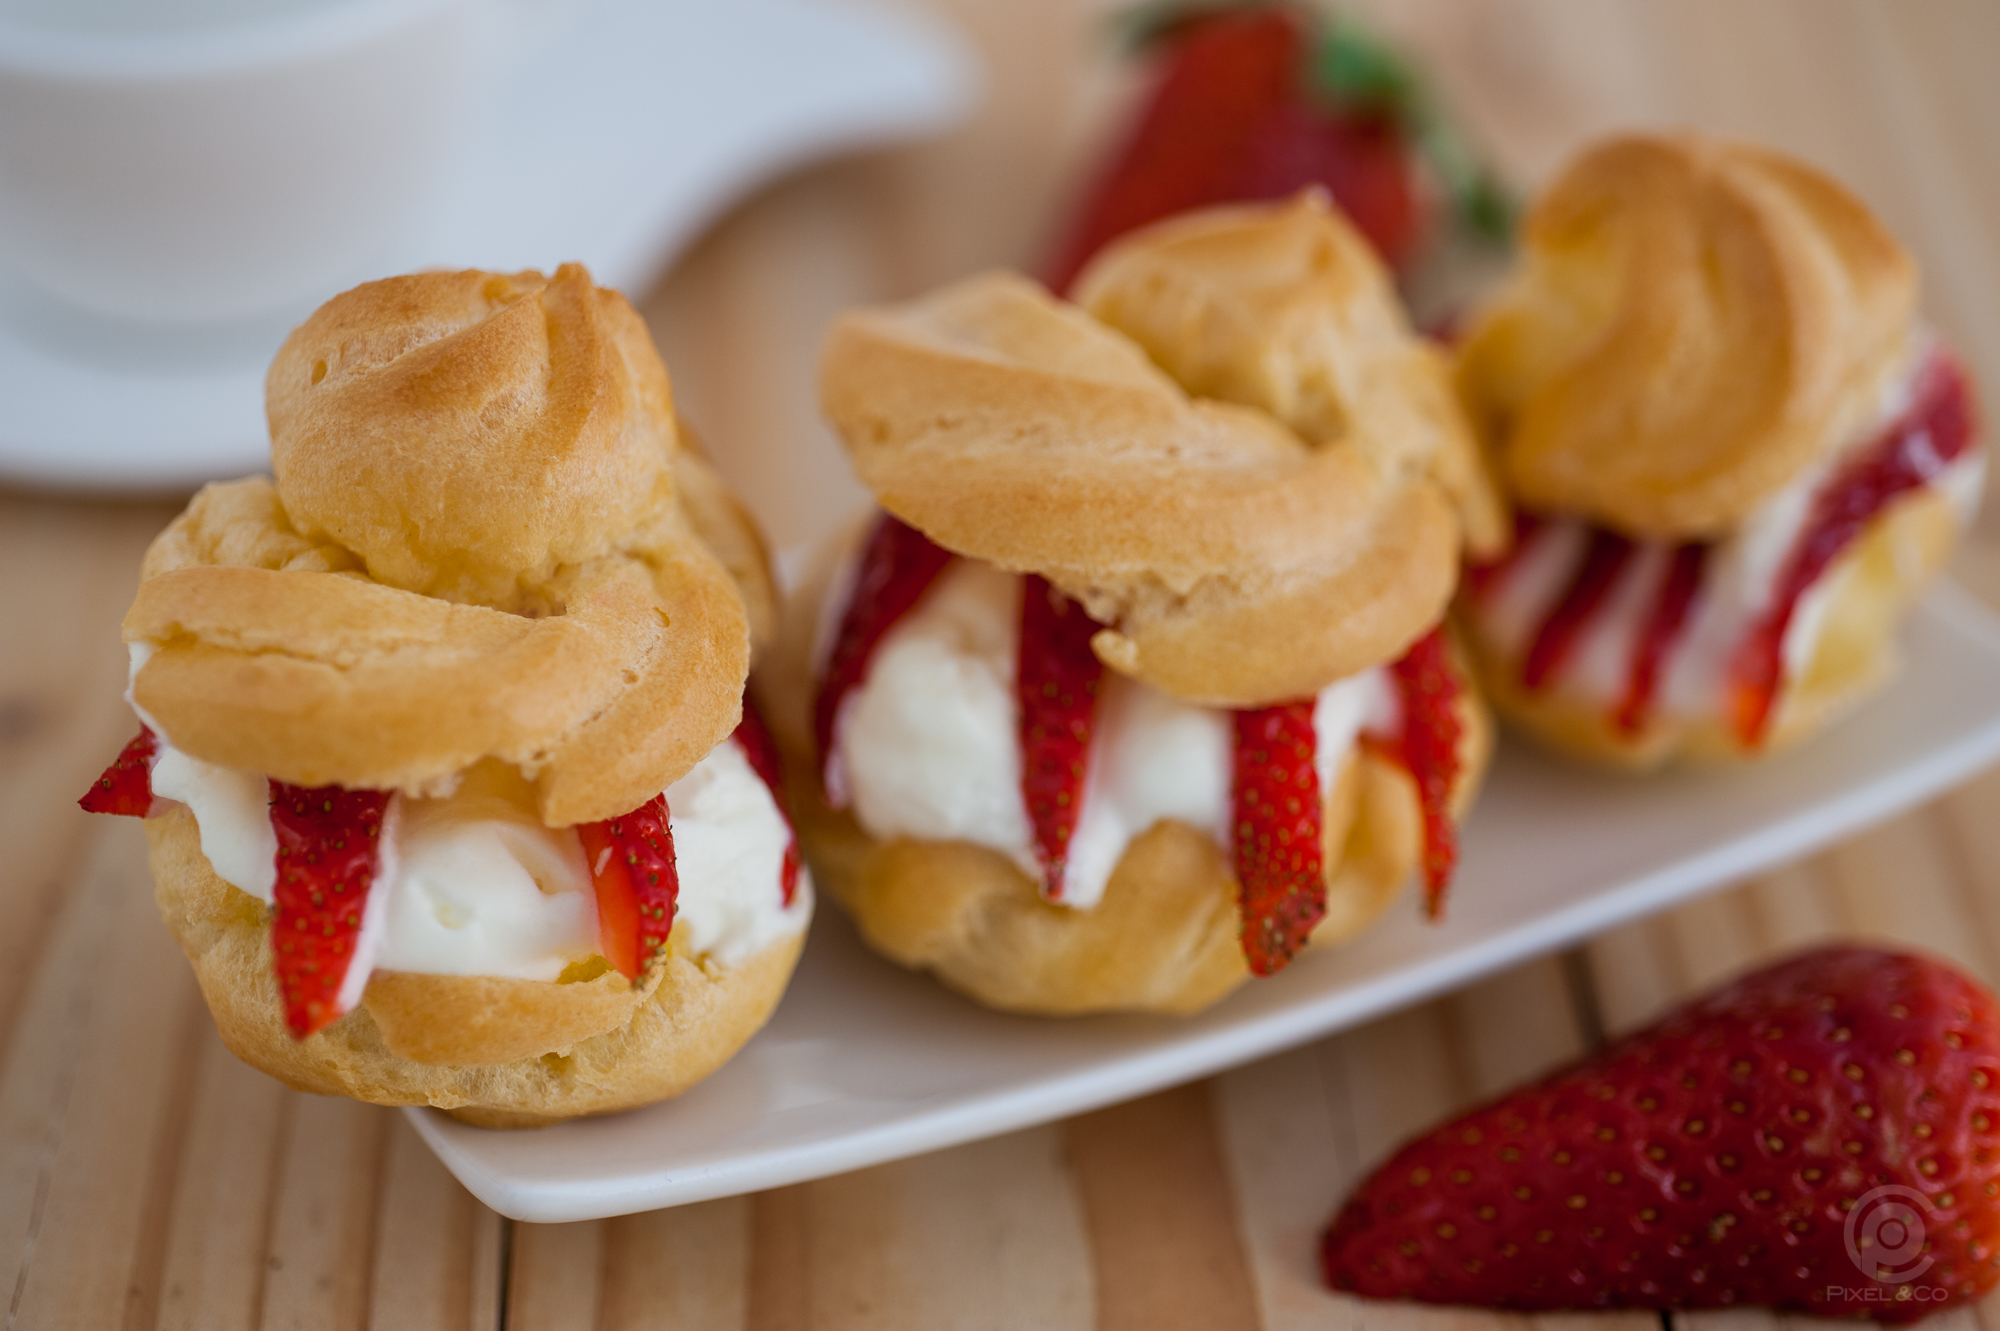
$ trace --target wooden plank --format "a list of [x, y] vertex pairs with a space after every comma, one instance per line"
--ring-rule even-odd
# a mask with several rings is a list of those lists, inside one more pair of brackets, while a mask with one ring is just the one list
[[138, 564], [146, 543], [171, 513], [155, 506], [131, 509], [65, 504], [32, 504], [0, 496], [0, 601], [13, 628], [0, 635], [0, 845], [8, 849], [0, 864], [0, 1054], [13, 1034], [26, 985], [85, 854], [95, 821], [74, 803], [138, 727], [120, 700], [127, 666], [117, 627], [137, 581]]
[[205, 1005], [184, 994], [178, 1005], [178, 1032], [167, 1054], [165, 1077], [154, 1089], [158, 1118], [149, 1149], [150, 1160], [137, 1211], [137, 1232], [125, 1284], [124, 1331], [152, 1331], [160, 1322], [163, 1278], [171, 1235], [171, 1217], [180, 1182], [185, 1142], [193, 1115], [199, 1051], [204, 1033], [211, 1028]]
[[106, 822], [90, 840], [89, 860], [30, 986], [23, 1033], [0, 1079], [0, 1180], [0, 1241], [12, 1319], [20, 1326], [100, 1328], [125, 1322], [128, 1298], [136, 1293], [143, 1313], [156, 1293], [131, 1284], [142, 1262], [156, 1267], [171, 1180], [153, 1167], [161, 1153], [176, 1150], [194, 1080], [182, 1074], [195, 987], [180, 954], [161, 930], [143, 884], [142, 848], [131, 835], [135, 828]]
[[1522, 965], [1462, 990], [1443, 1002], [1458, 1069], [1457, 1098], [1451, 1109], [1501, 1093], [1522, 1082], [1538, 1077], [1582, 1053], [1586, 1044], [1583, 1026], [1574, 1008], [1563, 960], [1548, 958]]
[[311, 1095], [293, 1095], [283, 1128], [273, 1209], [271, 1213], [260, 1324], [264, 1331], [357, 1331], [367, 1325], [383, 1166], [393, 1111], [355, 1101]]
[[752, 1199], [751, 1251], [745, 1320], [747, 1331], [806, 1331], [810, 1327], [811, 1303], [807, 1207], [809, 1194], [802, 1185], [763, 1192]]
[[1262, 1325], [1268, 1331], [1296, 1331], [1329, 1325], [1340, 1307], [1319, 1276], [1318, 1239], [1338, 1202], [1357, 1179], [1352, 1149], [1340, 1134], [1327, 1051], [1323, 1042], [1221, 1074], [1213, 1083], [1216, 1115]]
[[1659, 84], [1658, 51], [1639, 24], [1645, 12], [1621, 0], [1583, 6], [1560, 0], [1525, 0], [1505, 5], [1468, 3], [1464, 0], [1371, 0], [1358, 7], [1378, 30], [1414, 54], [1473, 141], [1489, 153], [1503, 173], [1526, 188], [1549, 178], [1582, 138], [1615, 124], [1659, 120], [1669, 109]]
[[1776, 950], [1799, 950], [1829, 942], [1840, 935], [1840, 926], [1823, 860], [1814, 860], [1782, 869], [1750, 884], [1747, 893], [1758, 929], [1769, 944]]
[[1935, 813], [1934, 834], [1940, 838], [1939, 854], [1949, 860], [1956, 880], [1961, 884], [1967, 913], [1973, 920], [1989, 956], [2000, 957], [2000, 768], [1982, 775], [1933, 806]]
[[1990, 978], [1994, 972], [1976, 920], [1953, 881], [1953, 869], [1933, 831], [1937, 825], [1928, 811], [1918, 811], [1844, 843], [1824, 856], [1830, 874], [1839, 917], [1849, 932], [1919, 947], [1956, 962], [1974, 974]]
[[511, 1274], [506, 1331], [594, 1331], [597, 1325], [604, 1261], [604, 1221], [549, 1225], [517, 1223], [513, 1226]]
[[189, 1128], [181, 1144], [168, 1243], [161, 1283], [158, 1318], [161, 1331], [252, 1331], [258, 1324], [262, 1299], [267, 1233], [283, 1130], [292, 1093], [270, 1078], [240, 1062], [224, 1048], [211, 1023], [203, 1018], [194, 1056], [196, 1088]]
[[1217, 1139], [1208, 1083], [1197, 1083], [1072, 1119], [1066, 1127], [1096, 1277], [1099, 1331], [1255, 1331], [1262, 1319], [1239, 1231], [1236, 1202]]
[[403, 1114], [389, 1114], [387, 1149], [374, 1235], [368, 1326], [375, 1327], [432, 1327], [454, 1331], [497, 1331], [498, 1217], [463, 1189], [429, 1150]]
[[1992, 255], [2000, 248], [2000, 172], [1994, 169], [1991, 146], [1994, 125], [2000, 125], [2000, 90], [1983, 55], [2000, 46], [2000, 9], [1974, 0], [1970, 3], [1899, 5], [1888, 10], [1891, 31], [1931, 106], [1929, 153], [1934, 154], [1933, 170], [1956, 189], [1962, 212], [1954, 224], [1968, 229], [1973, 263], [1981, 265], [1968, 273], [1956, 267], [1932, 268], [1926, 287], [1927, 302], [1939, 312], [1945, 328], [1971, 357], [1983, 383], [2000, 382], [2000, 340], [1996, 340], [1989, 303], [1993, 285]]
[[1852, 47], [1871, 77], [1865, 98], [1852, 103], [1881, 127], [1882, 135], [1873, 160], [1901, 169], [1895, 196], [1870, 196], [1899, 235], [1919, 256], [1929, 277], [1925, 290], [1925, 307], [1964, 348], [1989, 384], [2000, 369], [2000, 316], [1986, 295], [2000, 288], [2000, 262], [1994, 251], [2000, 218], [1979, 212], [1962, 157], [1954, 161], [1942, 109], [1933, 90], [1937, 72], [1919, 68], [1912, 62], [1907, 23], [1880, 5], [1863, 6]]
[[875, 1329], [909, 1331], [944, 1325], [965, 1328], [1047, 1327], [1055, 1331], [1092, 1325], [1090, 1252], [1059, 1129], [1043, 1128], [759, 1195], [753, 1203], [745, 1325], [756, 1331]]
[[611, 1220], [607, 1225], [603, 1290], [598, 1323], [602, 1331], [678, 1331], [683, 1328], [741, 1331], [748, 1316], [752, 1198], [737, 1197]]
[[1675, 998], [1713, 985], [1748, 968], [1770, 952], [1770, 945], [1758, 930], [1754, 912], [1745, 893], [1741, 889], [1704, 896], [1667, 914], [1661, 922], [1668, 935], [1668, 948], [1676, 963], [1672, 969]]

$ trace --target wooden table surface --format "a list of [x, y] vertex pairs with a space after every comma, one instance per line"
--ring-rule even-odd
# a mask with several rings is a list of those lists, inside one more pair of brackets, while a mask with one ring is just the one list
[[[1641, 1020], [1675, 998], [1778, 949], [1842, 934], [1918, 943], [2000, 981], [2000, 776], [1990, 776], [1815, 859], [1371, 1025], [1197, 1084], [1043, 1128], [815, 1183], [612, 1221], [551, 1226], [508, 1223], [466, 1195], [391, 1110], [291, 1093], [236, 1062], [218, 1043], [186, 965], [155, 915], [136, 825], [82, 815], [72, 801], [130, 733], [117, 628], [143, 547], [175, 506], [76, 502], [0, 492], [0, 1292], [11, 1327], [240, 1328], [948, 1328], [1501, 1328], [1522, 1318], [1360, 1303], [1323, 1292], [1312, 1273], [1311, 1239], [1349, 1183], [1409, 1131]], [[2000, 394], [2000, 5], [1970, 0], [1382, 0], [1361, 8], [1426, 59], [1446, 94], [1515, 180], [1539, 181], [1579, 142], [1612, 126], [1686, 124], [1770, 140], [1833, 169], [1879, 208], [1925, 263], [1927, 309]], [[1132, 85], [1104, 39], [1105, 6], [1066, 0], [932, 0], [970, 31], [990, 65], [986, 110], [948, 140], [815, 168], [770, 187], [726, 217], [644, 305], [687, 409], [780, 542], [809, 539], [861, 498], [813, 410], [812, 368], [820, 331], [843, 304], [911, 292], [986, 264], [1032, 264], [1078, 170]], [[2000, 532], [1985, 524], [1960, 562], [1959, 577], [2000, 605]], [[1750, 1312], [1678, 1319], [1724, 1331], [1758, 1331], [1773, 1318]], [[1944, 1320], [2000, 1323], [2000, 1302]], [[1652, 1315], [1593, 1319], [1645, 1331]]]

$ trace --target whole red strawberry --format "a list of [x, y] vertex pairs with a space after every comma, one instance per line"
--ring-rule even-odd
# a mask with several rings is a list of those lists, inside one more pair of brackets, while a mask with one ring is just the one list
[[1323, 869], [1323, 803], [1316, 767], [1315, 699], [1234, 712], [1233, 861], [1239, 884], [1242, 946], [1250, 971], [1261, 976], [1278, 972], [1306, 945], [1312, 930], [1327, 911], [1327, 889]]
[[1324, 1272], [1332, 1286], [1372, 1296], [1523, 1309], [1776, 1307], [1902, 1321], [1971, 1300], [1992, 1287], [2000, 1271], [2000, 1007], [1986, 989], [1936, 960], [1854, 946], [1813, 951], [1751, 974], [1567, 1069], [1475, 1110], [1407, 1144], [1351, 1196], [1323, 1239]]
[[1313, 86], [1313, 26], [1303, 10], [1276, 6], [1208, 14], [1174, 24], [1159, 38], [1163, 50], [1157, 82], [1128, 135], [1080, 205], [1050, 270], [1051, 289], [1064, 292], [1097, 249], [1126, 232], [1187, 210], [1220, 203], [1285, 197], [1311, 184], [1323, 184], [1392, 265], [1407, 255], [1418, 236], [1419, 220], [1407, 142], [1391, 117], [1378, 107], [1337, 107]]
[[1098, 627], [1081, 606], [1052, 587], [1043, 577], [1031, 574], [1024, 578], [1017, 661], [1018, 730], [1022, 757], [1022, 791], [1044, 873], [1043, 894], [1052, 901], [1062, 898], [1069, 842], [1080, 815], [1102, 667], [1089, 644]]

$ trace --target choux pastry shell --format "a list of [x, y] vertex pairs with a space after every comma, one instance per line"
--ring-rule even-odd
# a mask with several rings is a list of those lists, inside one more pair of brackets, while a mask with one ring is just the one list
[[1323, 197], [1309, 193], [1287, 205], [1206, 210], [1135, 233], [1106, 249], [1079, 280], [1080, 305], [1059, 302], [1028, 280], [996, 272], [968, 279], [907, 305], [851, 311], [836, 323], [821, 363], [822, 400], [858, 472], [885, 508], [951, 550], [1013, 571], [1040, 573], [1105, 625], [1093, 646], [1106, 665], [1180, 698], [1233, 707], [1304, 695], [1399, 653], [1438, 620], [1452, 591], [1461, 546], [1490, 550], [1505, 542], [1499, 507], [1450, 392], [1446, 367], [1408, 328], [1377, 260]]
[[1635, 537], [1710, 537], [1725, 533], [1859, 426], [1906, 354], [1917, 292], [1914, 262], [1864, 205], [1814, 168], [1765, 149], [1707, 138], [1636, 136], [1613, 138], [1575, 160], [1535, 204], [1522, 230], [1519, 272], [1470, 326], [1457, 362], [1460, 389], [1506, 486], [1526, 508], [1583, 517]]
[[[552, 829], [619, 816], [652, 799], [728, 738], [736, 726], [753, 642], [770, 635], [776, 602], [760, 538], [675, 414], [667, 373], [633, 308], [572, 264], [553, 274], [427, 273], [370, 283], [329, 301], [284, 343], [266, 381], [275, 476], [206, 487], [150, 548], [124, 634], [140, 649], [132, 696], [177, 748], [205, 761], [305, 786], [332, 784], [436, 798], [473, 781], [502, 789]], [[160, 910], [191, 961], [225, 1041], [239, 1056], [298, 1088], [394, 1104], [431, 1104], [478, 1123], [515, 1127], [628, 1107], [676, 1094], [718, 1067], [765, 1021], [781, 994], [804, 937], [795, 930], [730, 968], [675, 943], [636, 990], [604, 962], [572, 965], [559, 981], [376, 970], [354, 1009], [304, 1041], [289, 1034], [272, 968], [271, 908], [220, 879], [203, 853], [190, 810], [175, 804], [147, 822]]]

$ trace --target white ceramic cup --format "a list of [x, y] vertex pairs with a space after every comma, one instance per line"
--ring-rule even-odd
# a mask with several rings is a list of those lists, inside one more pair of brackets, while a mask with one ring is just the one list
[[441, 181], [506, 57], [518, 0], [0, 0], [0, 266], [9, 278], [95, 315], [161, 325], [239, 319], [316, 301], [370, 273], [367, 262], [403, 232]]

